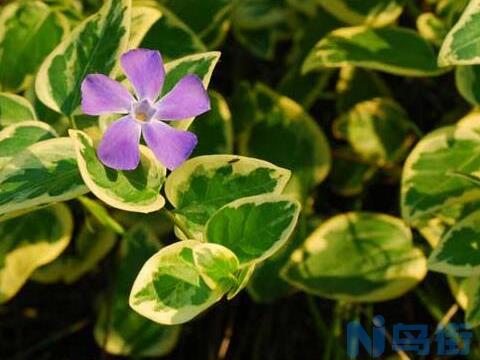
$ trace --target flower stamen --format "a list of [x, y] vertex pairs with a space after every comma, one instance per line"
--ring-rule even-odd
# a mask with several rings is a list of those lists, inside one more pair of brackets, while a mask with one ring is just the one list
[[147, 115], [145, 113], [141, 112], [136, 114], [135, 115], [136, 120], [144, 122], [147, 118]]

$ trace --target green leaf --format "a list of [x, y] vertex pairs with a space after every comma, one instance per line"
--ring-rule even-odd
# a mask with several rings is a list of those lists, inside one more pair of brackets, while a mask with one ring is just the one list
[[255, 302], [262, 303], [271, 303], [294, 292], [293, 286], [280, 277], [281, 270], [288, 261], [293, 251], [300, 247], [308, 234], [309, 226], [306, 226], [305, 216], [300, 216], [299, 220], [294, 232], [287, 241], [285, 245], [277, 252], [261, 263], [257, 264], [248, 284], [247, 290], [249, 295]]
[[2, 8], [0, 15], [0, 88], [16, 92], [25, 89], [28, 85], [32, 76], [37, 70], [46, 56], [55, 48], [69, 28], [68, 21], [59, 13], [53, 11], [41, 1], [17, 1], [9, 4]]
[[193, 54], [207, 51], [206, 47], [195, 33], [176, 16], [166, 8], [161, 8], [162, 15], [153, 25], [146, 34], [141, 43], [141, 48], [156, 49], [161, 51], [163, 59], [167, 61]]
[[88, 188], [84, 184], [79, 172], [76, 159], [74, 145], [71, 139], [63, 137], [43, 141], [30, 146], [6, 165], [0, 172], [0, 215], [10, 212], [27, 209], [36, 206], [62, 201], [70, 200], [88, 192]]
[[457, 66], [455, 72], [455, 78], [457, 90], [461, 94], [464, 99], [474, 106], [480, 105], [480, 66]]
[[332, 170], [330, 176], [330, 183], [333, 191], [343, 196], [355, 196], [362, 193], [366, 184], [376, 173], [378, 169], [377, 167], [361, 161], [353, 152], [350, 148], [347, 147], [337, 148], [334, 154], [334, 159], [332, 163]]
[[6, 127], [0, 131], [0, 170], [12, 159], [31, 145], [41, 141], [50, 139], [57, 136], [56, 132], [48, 124], [38, 121], [24, 121]]
[[340, 28], [331, 32], [317, 43], [306, 59], [303, 65], [303, 72], [305, 73], [325, 67], [339, 67], [350, 65], [372, 69], [402, 76], [434, 76], [439, 75], [446, 71], [437, 67], [436, 56], [431, 45], [414, 31], [406, 28], [396, 27], [379, 28], [359, 27], [352, 27], [348, 28]]
[[351, 25], [359, 25], [366, 24], [379, 27], [391, 24], [400, 16], [403, 10], [403, 0], [364, 0], [360, 1], [356, 0], [316, 0], [320, 5], [340, 20]]
[[[162, 92], [163, 95], [169, 92], [178, 82], [181, 78], [188, 74], [195, 74], [201, 79], [205, 88], [207, 89], [214, 69], [220, 58], [220, 52], [207, 52], [183, 57], [165, 64], [166, 76]], [[193, 118], [173, 122], [172, 125], [178, 128], [185, 130], [191, 125]]]
[[227, 294], [227, 300], [230, 300], [240, 293], [248, 284], [248, 283], [252, 276], [256, 266], [256, 264], [251, 264], [251, 265], [241, 268], [239, 272], [237, 275], [236, 284], [232, 286], [232, 287]]
[[2, 240], [0, 244], [0, 302], [5, 302], [14, 296], [28, 279], [35, 269], [55, 259], [68, 246], [73, 230], [73, 220], [69, 208], [62, 204], [57, 204], [52, 206], [9, 220], [0, 223], [0, 236]]
[[[146, 6], [140, 5], [138, 6], [134, 4], [131, 11], [131, 15], [130, 36], [128, 48], [132, 49], [140, 47], [145, 48], [154, 49], [147, 46], [140, 46], [140, 45], [156, 22], [162, 17], [162, 12], [158, 7], [154, 6]], [[164, 53], [162, 51], [162, 57], [165, 61]]]
[[480, 244], [478, 233], [480, 222], [480, 211], [477, 211], [458, 222], [445, 234], [430, 256], [429, 261], [429, 269], [440, 272], [457, 276], [476, 276], [480, 275], [480, 251], [478, 251]]
[[82, 226], [78, 235], [74, 241], [74, 246], [71, 252], [66, 252], [54, 261], [40, 268], [33, 274], [32, 279], [42, 283], [50, 283], [63, 282], [67, 284], [75, 282], [83, 276], [94, 269], [97, 265], [112, 249], [116, 242], [116, 234], [110, 229], [103, 226], [90, 217], [87, 217], [85, 222]]
[[465, 321], [469, 326], [476, 327], [480, 326], [480, 277], [470, 277], [463, 280], [463, 284], [467, 301], [465, 312]]
[[232, 117], [227, 103], [222, 95], [214, 91], [209, 91], [211, 103], [211, 110], [205, 114], [197, 118], [188, 129], [197, 135], [199, 142], [192, 155], [193, 156], [216, 154], [229, 154], [233, 153], [233, 138]]
[[162, 326], [151, 321], [133, 311], [128, 304], [129, 293], [136, 276], [145, 261], [159, 250], [160, 243], [153, 233], [143, 225], [137, 225], [130, 229], [122, 239], [119, 257], [114, 277], [114, 287], [101, 298], [98, 317], [94, 329], [94, 334], [97, 344], [110, 354], [133, 357], [156, 357], [163, 356], [170, 352], [177, 343], [180, 331], [180, 326]]
[[[425, 276], [427, 271], [426, 260], [422, 252], [413, 246], [411, 230], [400, 220], [387, 215], [357, 212], [338, 215], [323, 223], [308, 237], [303, 246], [292, 254], [289, 262], [282, 271], [282, 275], [287, 281], [305, 291], [320, 296], [340, 300], [360, 302], [372, 302], [388, 300], [401, 296], [419, 283]], [[347, 255], [347, 261], [338, 261]]]
[[195, 266], [201, 274], [203, 280], [210, 288], [214, 288], [218, 286], [222, 287], [226, 292], [236, 285], [237, 281], [236, 275], [240, 267], [239, 260], [235, 254], [227, 248], [223, 246], [219, 246], [212, 244], [205, 244], [203, 245], [198, 245], [193, 253], [193, 258]]
[[216, 243], [224, 246], [231, 250], [238, 258], [242, 267], [263, 261], [279, 250], [286, 242], [292, 233], [297, 222], [301, 207], [299, 203], [287, 196], [268, 194], [242, 198], [229, 203], [214, 213], [207, 223], [204, 235], [204, 239], [209, 243]]
[[174, 206], [177, 219], [188, 229], [190, 238], [201, 239], [204, 226], [212, 215], [223, 206], [233, 201], [244, 197], [269, 193], [281, 193], [285, 187], [290, 177], [290, 171], [261, 160], [231, 155], [212, 155], [197, 157], [189, 160], [170, 174], [166, 182], [165, 191], [168, 200]]
[[447, 26], [443, 20], [434, 14], [427, 12], [428, 13], [423, 13], [418, 16], [416, 23], [419, 34], [424, 38], [431, 43], [436, 46], [441, 46], [442, 43], [448, 32]]
[[103, 226], [108, 228], [118, 234], [122, 235], [125, 231], [122, 226], [122, 225], [117, 222], [108, 212], [106, 208], [97, 201], [91, 199], [81, 195], [78, 199], [84, 207], [95, 219], [99, 223]]
[[425, 136], [416, 146], [406, 160], [403, 171], [401, 191], [401, 200], [402, 216], [405, 221], [414, 225], [434, 217], [446, 209], [457, 209], [466, 204], [480, 199], [480, 188], [465, 178], [453, 174], [462, 173], [472, 175], [480, 175], [480, 127], [477, 121], [466, 121], [454, 126], [450, 126], [438, 129]]
[[353, 106], [360, 102], [372, 99], [378, 97], [393, 97], [389, 89], [378, 73], [365, 69], [349, 66], [343, 66], [339, 72], [339, 78], [336, 85], [337, 97], [337, 111], [340, 113], [350, 110]]
[[415, 126], [410, 120], [405, 110], [398, 104], [394, 101], [387, 98], [376, 98], [374, 99], [358, 103], [349, 111], [341, 115], [334, 123], [334, 134], [338, 138], [347, 140], [354, 151], [364, 160], [378, 166], [387, 166], [399, 161], [406, 153], [415, 140]]
[[107, 0], [99, 12], [80, 23], [44, 61], [39, 71], [36, 81], [36, 93], [40, 100], [51, 109], [69, 116], [74, 112], [80, 103], [81, 98], [80, 87], [86, 75], [93, 73], [112, 74], [115, 70], [118, 56], [125, 51], [128, 45], [130, 20], [130, 0]]
[[315, 121], [301, 106], [290, 99], [276, 93], [264, 85], [258, 83], [254, 90], [256, 105], [255, 117], [245, 133], [239, 140], [239, 150], [241, 154], [269, 161], [292, 171], [292, 184], [295, 193], [304, 196], [315, 186], [322, 182], [329, 172], [331, 163], [330, 149], [327, 139], [322, 130]]
[[[145, 263], [137, 277], [132, 288], [129, 302], [131, 307], [140, 314], [158, 323], [169, 325], [187, 322], [218, 301], [229, 289], [225, 287], [224, 281], [217, 283], [213, 280], [229, 278], [232, 276], [231, 272], [230, 259], [235, 256], [227, 249], [215, 244], [208, 244], [195, 241], [180, 241], [162, 249]], [[214, 257], [213, 261], [203, 261], [201, 266], [197, 266], [199, 256], [205, 255], [205, 251], [210, 255]], [[205, 266], [210, 269], [206, 271]]]
[[37, 115], [36, 117], [35, 111], [30, 103], [24, 98], [20, 96], [8, 93], [0, 93], [0, 129], [7, 126], [20, 122], [25, 121], [37, 120]]
[[467, 7], [458, 21], [449, 32], [442, 45], [438, 58], [438, 62], [440, 66], [457, 65], [468, 65], [480, 63], [480, 57], [478, 54], [478, 47], [480, 44], [480, 0], [471, 0]]
[[204, 0], [200, 2], [196, 0], [161, 0], [160, 2], [174, 13], [194, 31], [209, 48], [216, 48], [226, 36], [230, 25], [230, 11], [235, 2], [232, 0]]
[[242, 30], [237, 28], [234, 28], [235, 39], [241, 44], [249, 51], [254, 55], [262, 59], [267, 60], [273, 61], [275, 56], [275, 51], [277, 43], [280, 40], [278, 31], [274, 29], [246, 30]]
[[231, 16], [233, 26], [244, 29], [255, 30], [271, 28], [279, 24], [284, 23], [291, 14], [285, 6], [276, 0], [245, 0], [241, 2], [237, 2], [233, 8]]
[[100, 199], [109, 205], [116, 208], [128, 211], [147, 213], [159, 210], [165, 205], [165, 200], [159, 193], [165, 179], [166, 169], [159, 164], [151, 150], [144, 146], [140, 146], [141, 154], [141, 158], [139, 166], [134, 171], [121, 171], [112, 169], [103, 165], [97, 157], [95, 148], [92, 140], [86, 133], [76, 130], [70, 130], [69, 133], [75, 145], [79, 170], [85, 183], [92, 192]]

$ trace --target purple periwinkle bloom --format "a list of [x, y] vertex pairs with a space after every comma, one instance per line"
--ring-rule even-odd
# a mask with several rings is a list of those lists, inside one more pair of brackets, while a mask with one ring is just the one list
[[172, 170], [181, 165], [191, 154], [197, 143], [197, 138], [193, 133], [176, 129], [168, 125], [163, 121], [174, 121], [196, 116], [210, 110], [210, 101], [201, 81], [196, 75], [186, 75], [165, 95], [159, 99], [165, 79], [165, 72], [160, 52], [146, 49], [134, 49], [122, 55], [121, 65], [135, 92], [135, 96], [131, 95], [124, 86], [102, 74], [90, 74], [84, 80], [81, 87], [82, 95], [82, 110], [87, 115], [100, 115], [108, 113], [126, 114], [107, 128], [96, 153], [104, 165], [119, 170], [133, 170], [138, 166], [140, 159], [139, 143], [142, 133], [146, 144], [165, 167]]

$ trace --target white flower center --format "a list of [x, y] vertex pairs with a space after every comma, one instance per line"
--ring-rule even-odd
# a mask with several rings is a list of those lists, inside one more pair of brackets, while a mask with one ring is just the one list
[[132, 108], [133, 116], [137, 121], [143, 122], [148, 121], [152, 119], [156, 112], [156, 110], [150, 103], [147, 99], [145, 99], [133, 105], [133, 110]]

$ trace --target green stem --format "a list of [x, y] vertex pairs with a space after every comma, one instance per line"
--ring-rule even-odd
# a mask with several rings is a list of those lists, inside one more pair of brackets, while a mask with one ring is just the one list
[[335, 305], [333, 312], [333, 316], [331, 328], [334, 330], [329, 332], [328, 333], [328, 338], [325, 350], [322, 359], [325, 360], [331, 360], [333, 352], [334, 346], [338, 348], [337, 339], [338, 335], [339, 337], [339, 332], [341, 332], [342, 318], [341, 314], [344, 303], [339, 301]]
[[69, 117], [70, 122], [72, 126], [76, 131], [78, 128], [78, 127], [76, 123], [75, 119], [73, 115], [72, 115], [70, 116]]
[[180, 222], [177, 219], [172, 211], [166, 209], [162, 209], [176, 227], [190, 239], [194, 239], [195, 238], [193, 234]]
[[307, 294], [306, 297], [309, 310], [311, 315], [312, 315], [315, 326], [319, 336], [322, 338], [326, 338], [328, 333], [328, 329], [325, 323], [322, 319], [320, 312], [315, 302], [315, 298], [311, 295]]

